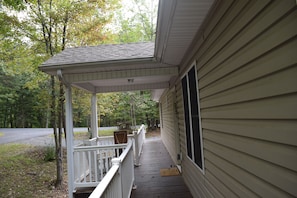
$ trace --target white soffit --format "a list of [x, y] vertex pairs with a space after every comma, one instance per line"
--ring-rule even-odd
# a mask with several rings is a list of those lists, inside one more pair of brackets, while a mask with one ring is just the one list
[[129, 70], [115, 71], [95, 72], [91, 73], [73, 74], [65, 74], [64, 79], [75, 86], [86, 90], [92, 92], [100, 93], [107, 92], [113, 92], [137, 90], [148, 90], [169, 88], [169, 82], [172, 77], [178, 75], [178, 67], [168, 67], [166, 68], [161, 68], [139, 69]]
[[200, 29], [210, 9], [214, 2], [214, 0], [175, 0], [169, 1], [165, 0], [161, 0], [160, 3], [158, 16], [159, 18], [157, 28], [157, 32], [158, 32], [156, 41], [155, 56], [163, 63], [177, 65], [179, 65], [197, 33]]
[[164, 68], [166, 67], [162, 68], [157, 68], [139, 69], [123, 70], [115, 71], [95, 72], [90, 73], [72, 74], [65, 74], [64, 77], [66, 81], [70, 83], [81, 82], [87, 82], [98, 80], [104, 80], [113, 79], [113, 80], [126, 78], [126, 79], [130, 78], [134, 78], [141, 77], [141, 78], [156, 77], [160, 78], [160, 76], [174, 76], [178, 75], [178, 68], [176, 67], [170, 67]]

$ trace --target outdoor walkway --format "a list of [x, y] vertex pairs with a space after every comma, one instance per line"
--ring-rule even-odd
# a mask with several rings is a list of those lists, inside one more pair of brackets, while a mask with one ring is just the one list
[[131, 198], [187, 198], [192, 198], [191, 193], [190, 193], [181, 176], [170, 176], [162, 177], [160, 174], [160, 169], [169, 168], [174, 165], [174, 164], [160, 138], [161, 137], [153, 137], [151, 138], [147, 138], [145, 142], [143, 147], [143, 151], [140, 162], [141, 166], [135, 168], [135, 184], [137, 185], [137, 189], [132, 191]]

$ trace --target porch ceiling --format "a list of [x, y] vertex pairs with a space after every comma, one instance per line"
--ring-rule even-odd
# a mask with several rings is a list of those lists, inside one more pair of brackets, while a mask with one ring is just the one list
[[172, 80], [178, 76], [179, 66], [190, 47], [193, 40], [199, 31], [204, 20], [210, 8], [213, 4], [215, 0], [186, 0], [182, 1], [174, 0], [170, 1], [164, 0], [160, 0], [157, 26], [156, 39], [155, 43], [139, 43], [112, 45], [103, 45], [91, 47], [87, 47], [69, 48], [60, 53], [43, 63], [40, 67], [41, 70], [52, 75], [62, 75], [64, 82], [93, 93], [122, 91], [137, 90], [144, 90], [146, 89], [153, 90], [154, 99], [158, 100], [163, 90], [169, 87]]

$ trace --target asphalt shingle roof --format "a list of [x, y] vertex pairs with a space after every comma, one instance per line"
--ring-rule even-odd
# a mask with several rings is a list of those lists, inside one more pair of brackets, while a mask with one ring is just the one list
[[62, 65], [70, 64], [85, 63], [98, 62], [109, 61], [124, 60], [131, 59], [146, 58], [150, 58], [154, 56], [154, 42], [147, 42], [145, 43], [139, 43], [121, 44], [103, 45], [83, 47], [68, 48], [43, 63], [41, 66]]

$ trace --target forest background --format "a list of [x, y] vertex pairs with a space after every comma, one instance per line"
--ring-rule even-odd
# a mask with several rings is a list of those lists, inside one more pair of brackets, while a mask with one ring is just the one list
[[[47, 74], [39, 71], [38, 67], [42, 62], [69, 47], [91, 46], [96, 45], [154, 41], [156, 24], [157, 0], [53, 0], [0, 0], [0, 128], [35, 128], [52, 127], [51, 116], [54, 107], [58, 109], [60, 97], [63, 93], [63, 89], [58, 89], [61, 85]], [[134, 104], [135, 110], [136, 125], [159, 119], [158, 110], [158, 104], [150, 99], [150, 90], [142, 90], [144, 91], [130, 92], [97, 94], [98, 102], [98, 117], [100, 121], [100, 126], [114, 126], [121, 122], [131, 122], [131, 108]], [[75, 127], [86, 127], [90, 125], [91, 94], [73, 88], [73, 118]], [[55, 101], [53, 105], [53, 93]]]

